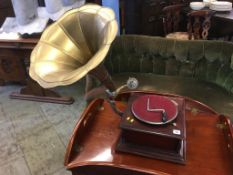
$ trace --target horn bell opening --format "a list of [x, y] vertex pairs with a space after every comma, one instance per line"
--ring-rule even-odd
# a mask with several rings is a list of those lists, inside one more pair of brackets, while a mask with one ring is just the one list
[[117, 33], [117, 24], [114, 13], [111, 9], [92, 4], [88, 4], [79, 8], [71, 10], [66, 13], [57, 21], [49, 26], [43, 33], [38, 43], [31, 53], [29, 75], [43, 87], [46, 88], [50, 88], [58, 86], [62, 86], [71, 84], [77, 81], [86, 75], [90, 71], [99, 65], [105, 58], [109, 50], [111, 44], [115, 38]]

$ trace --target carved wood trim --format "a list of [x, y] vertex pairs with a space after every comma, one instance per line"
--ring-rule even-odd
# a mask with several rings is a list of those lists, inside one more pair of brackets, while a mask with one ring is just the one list
[[181, 11], [184, 6], [184, 4], [178, 4], [176, 5], [172, 5], [164, 7], [162, 11], [164, 15], [163, 18], [163, 22], [164, 32], [166, 36], [168, 33], [177, 32], [179, 29], [180, 17]]
[[27, 75], [23, 61], [27, 53], [26, 51], [18, 50], [10, 51], [12, 50], [8, 49], [1, 48], [0, 57], [0, 79], [4, 82], [12, 81], [16, 82], [20, 82], [21, 84], [25, 84], [26, 82]]
[[200, 10], [198, 11], [194, 11], [190, 12], [187, 16], [188, 16], [188, 22], [187, 29], [189, 37], [189, 39], [193, 39], [191, 38], [198, 39], [207, 39], [209, 33], [208, 33], [211, 26], [211, 21], [210, 21], [213, 14], [213, 12], [209, 10]]

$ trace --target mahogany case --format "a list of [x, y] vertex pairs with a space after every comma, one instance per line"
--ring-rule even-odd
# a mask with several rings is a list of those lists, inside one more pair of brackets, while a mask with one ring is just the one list
[[185, 114], [185, 103], [183, 98], [177, 97], [165, 97], [174, 101], [178, 104], [178, 114], [175, 120], [169, 123], [166, 123], [162, 125], [153, 125], [145, 123], [139, 120], [132, 114], [131, 107], [133, 101], [143, 94], [137, 93], [130, 97], [127, 107], [123, 116], [120, 123], [120, 127], [122, 131], [115, 150], [119, 151], [135, 154], [152, 158], [164, 160], [179, 163], [184, 164], [186, 159], [186, 137]]

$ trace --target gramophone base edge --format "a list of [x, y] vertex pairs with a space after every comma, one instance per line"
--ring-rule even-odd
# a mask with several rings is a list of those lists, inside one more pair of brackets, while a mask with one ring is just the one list
[[45, 102], [49, 103], [66, 104], [72, 104], [74, 101], [75, 100], [71, 97], [54, 97], [44, 96], [40, 96], [32, 95], [22, 94], [18, 92], [14, 92], [10, 94], [10, 98], [13, 99], [28, 100], [32, 101]]

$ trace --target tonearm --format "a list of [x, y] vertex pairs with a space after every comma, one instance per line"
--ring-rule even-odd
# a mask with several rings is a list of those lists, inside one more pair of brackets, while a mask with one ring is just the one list
[[107, 96], [107, 100], [111, 106], [114, 112], [115, 112], [119, 115], [122, 116], [123, 114], [123, 112], [117, 108], [115, 101], [115, 99], [117, 96], [122, 90], [122, 89], [127, 88], [131, 90], [133, 90], [137, 88], [139, 84], [138, 80], [137, 79], [133, 77], [129, 77], [129, 78], [126, 83], [126, 84], [123, 85], [118, 88], [114, 91], [112, 92], [108, 89], [106, 89]]

